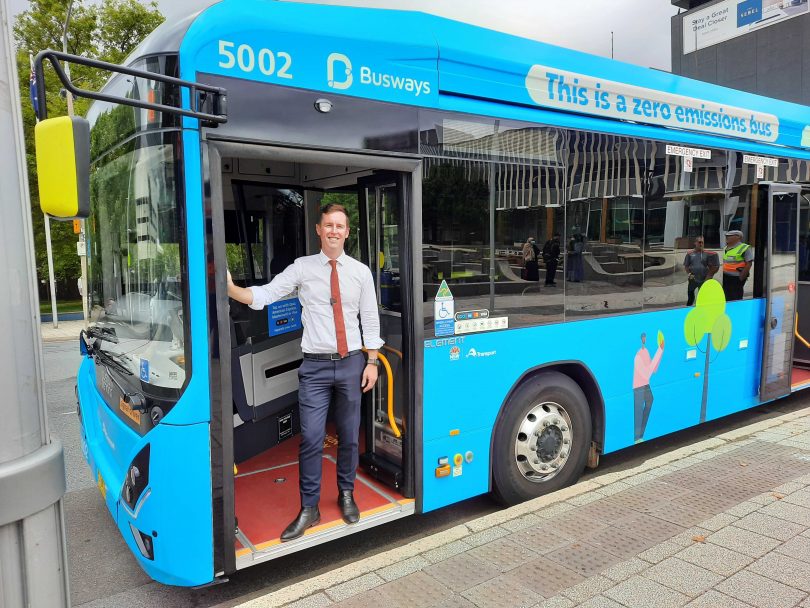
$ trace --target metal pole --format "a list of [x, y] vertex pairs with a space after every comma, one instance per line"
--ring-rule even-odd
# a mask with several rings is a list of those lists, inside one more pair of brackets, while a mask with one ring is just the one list
[[54, 328], [58, 328], [58, 317], [55, 280], [53, 265], [53, 259], [51, 239], [50, 222], [48, 215], [44, 214], [44, 221], [47, 258], [49, 274], [49, 282], [52, 317], [52, 323]]
[[[88, 304], [88, 291], [87, 260], [86, 256], [80, 253], [81, 271], [80, 279], [81, 283], [82, 306], [84, 325], [88, 326], [89, 311]], [[66, 17], [63, 27], [62, 44], [64, 53], [68, 54], [67, 35], [72, 12], [73, 0], [70, 0], [67, 10]], [[73, 96], [70, 91], [66, 91], [67, 112], [69, 116], [74, 116], [74, 111]], [[80, 219], [80, 225], [79, 242], [86, 244], [85, 219]], [[64, 65], [65, 75], [70, 79], [70, 63], [65, 61]]]
[[62, 498], [65, 492], [64, 458], [61, 443], [49, 435], [42, 382], [42, 360], [33, 238], [18, 80], [7, 15], [6, 0], [0, 0], [0, 140], [12, 146], [0, 168], [4, 216], [0, 228], [0, 272], [4, 278], [9, 296], [0, 299], [0, 331], [6, 338], [0, 342], [0, 384], [5, 392], [0, 404], [0, 498], [0, 563], [2, 567], [2, 584], [0, 588], [0, 606], [35, 608], [61, 608], [69, 605], [66, 550]]
[[[67, 42], [67, 34], [72, 11], [73, 0], [71, 0], [68, 4], [65, 21], [63, 27], [62, 39], [63, 47], [63, 51], [66, 55], [68, 53]], [[69, 116], [74, 115], [73, 98], [71, 92], [66, 90], [67, 111]], [[66, 76], [70, 79], [70, 64], [66, 61], [64, 67]]]
[[[495, 250], [496, 226], [495, 217], [496, 195], [496, 166], [494, 157], [489, 164], [489, 239], [490, 245], [489, 258], [490, 262], [489, 267], [489, 309], [492, 315], [494, 315], [495, 307], [495, 291], [496, 273]], [[498, 144], [499, 126], [500, 121], [496, 120], [494, 125], [493, 142], [493, 156], [500, 155], [500, 149]]]

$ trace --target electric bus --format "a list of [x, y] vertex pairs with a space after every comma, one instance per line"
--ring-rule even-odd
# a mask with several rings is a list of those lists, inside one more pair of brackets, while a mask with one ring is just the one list
[[[63, 59], [112, 71], [102, 92], [80, 91], [57, 69], [67, 89], [96, 100], [87, 115], [88, 167], [76, 164], [79, 183], [87, 176], [86, 240], [90, 326], [82, 335], [77, 391], [83, 451], [103, 500], [137, 561], [154, 580], [191, 587], [221, 580], [242, 568], [489, 492], [508, 505], [568, 486], [607, 453], [780, 398], [810, 384], [807, 301], [810, 276], [810, 116], [806, 108], [416, 12], [253, 0], [224, 0], [186, 18], [163, 24], [119, 67], [44, 51], [36, 66]], [[360, 463], [355, 494], [362, 518], [346, 526], [335, 503], [336, 438], [330, 424], [324, 448], [322, 522], [297, 540], [281, 543], [279, 535], [298, 510], [298, 368], [301, 362], [301, 307], [295, 293], [260, 312], [226, 298], [226, 268], [239, 286], [266, 284], [297, 257], [317, 253], [319, 208], [334, 201], [347, 207], [351, 231], [346, 251], [372, 269], [385, 343], [380, 380], [363, 404]], [[724, 251], [728, 230], [740, 230], [752, 254], [742, 300], [725, 297], [723, 275], [740, 270]], [[686, 304], [690, 279], [683, 261], [699, 236], [719, 262], [706, 265], [693, 307]], [[561, 254], [550, 264], [545, 244], [556, 239]], [[540, 279], [527, 272], [527, 250]]]

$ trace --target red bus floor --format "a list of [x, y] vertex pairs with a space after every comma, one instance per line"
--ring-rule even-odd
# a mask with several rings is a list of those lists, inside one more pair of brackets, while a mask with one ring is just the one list
[[[280, 534], [296, 516], [300, 508], [298, 465], [298, 452], [299, 438], [295, 437], [240, 464], [235, 479], [235, 506], [239, 529], [245, 540], [258, 551], [280, 542]], [[337, 487], [336, 470], [337, 442], [333, 435], [327, 435], [324, 446], [321, 498], [320, 503], [321, 522], [306, 532], [305, 537], [339, 526], [346, 526], [337, 505]], [[376, 481], [358, 469], [354, 493], [355, 500], [361, 513], [361, 518], [390, 509], [398, 509], [405, 498], [395, 490]], [[237, 540], [236, 546], [237, 556], [252, 552], [252, 548]]]
[[792, 369], [792, 388], [794, 391], [810, 387], [810, 370], [794, 366]]

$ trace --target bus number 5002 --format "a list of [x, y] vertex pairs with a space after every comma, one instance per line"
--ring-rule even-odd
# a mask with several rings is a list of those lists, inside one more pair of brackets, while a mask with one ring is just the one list
[[[274, 52], [266, 48], [261, 48], [257, 54], [250, 45], [244, 44], [239, 45], [234, 52], [235, 44], [229, 41], [219, 40], [219, 52], [220, 58], [219, 67], [229, 69], [236, 66], [245, 73], [252, 73], [257, 67], [262, 74], [269, 76], [275, 75], [279, 78], [292, 79], [293, 75], [289, 73], [292, 61], [290, 54], [283, 52]], [[277, 62], [280, 64], [276, 72]]]

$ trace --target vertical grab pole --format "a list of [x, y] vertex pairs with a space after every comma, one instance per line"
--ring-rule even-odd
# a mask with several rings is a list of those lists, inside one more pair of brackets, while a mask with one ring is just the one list
[[0, 497], [0, 561], [3, 571], [0, 589], [0, 605], [36, 608], [61, 608], [69, 605], [69, 596], [62, 499], [65, 492], [65, 478], [62, 445], [49, 437], [42, 382], [42, 363], [34, 251], [17, 70], [11, 43], [6, 0], [0, 0], [0, 141], [11, 142], [13, 152], [0, 166], [0, 182], [3, 186], [3, 220], [0, 224], [0, 268], [8, 295], [0, 300], [0, 332], [4, 338], [0, 343], [0, 383], [4, 388], [4, 397], [0, 402]]

